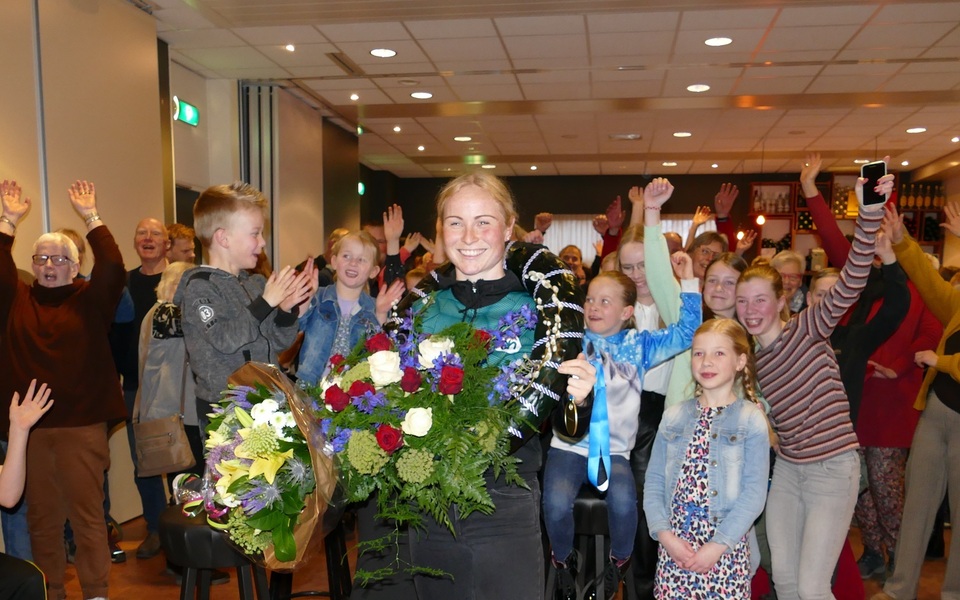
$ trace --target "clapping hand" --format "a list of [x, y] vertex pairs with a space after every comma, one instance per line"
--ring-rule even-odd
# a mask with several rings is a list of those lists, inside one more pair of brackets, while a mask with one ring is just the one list
[[390, 309], [401, 299], [406, 292], [404, 281], [402, 278], [398, 278], [388, 286], [381, 286], [375, 301], [375, 313], [379, 323], [382, 325], [386, 322]]

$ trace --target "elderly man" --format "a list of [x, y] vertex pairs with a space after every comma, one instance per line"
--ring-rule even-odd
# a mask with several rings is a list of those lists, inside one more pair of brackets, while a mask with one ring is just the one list
[[[35, 242], [32, 263], [36, 281], [31, 287], [19, 281], [11, 251], [17, 226], [31, 205], [15, 182], [1, 182], [2, 212], [0, 223], [0, 318], [3, 328], [0, 343], [0, 397], [10, 397], [15, 390], [24, 390], [34, 377], [48, 383], [56, 398], [56, 405], [38, 422], [27, 451], [27, 485], [28, 521], [35, 562], [47, 576], [50, 599], [65, 599], [64, 581], [66, 562], [63, 546], [63, 523], [69, 518], [75, 533], [77, 548], [76, 567], [84, 599], [108, 598], [109, 556], [103, 508], [103, 477], [109, 464], [108, 427], [125, 417], [116, 370], [110, 356], [108, 333], [124, 284], [124, 266], [118, 246], [97, 212], [94, 184], [77, 180], [69, 189], [70, 202], [86, 224], [88, 242], [97, 260], [88, 281], [75, 279], [79, 270], [77, 246], [61, 233], [45, 233]], [[0, 411], [0, 431], [8, 429], [7, 411]]]

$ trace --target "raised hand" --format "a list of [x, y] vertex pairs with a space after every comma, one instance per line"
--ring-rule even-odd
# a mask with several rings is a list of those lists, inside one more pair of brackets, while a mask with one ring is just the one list
[[713, 216], [709, 207], [705, 206], [698, 206], [695, 213], [693, 217], [693, 226], [698, 227], [709, 221]]
[[378, 293], [375, 302], [375, 313], [379, 323], [382, 325], [387, 321], [389, 311], [393, 305], [397, 303], [402, 298], [406, 291], [403, 278], [399, 278], [387, 286], [382, 286]]
[[412, 253], [416, 248], [422, 244], [422, 235], [418, 232], [414, 232], [409, 234], [408, 234], [403, 246], [407, 251]]
[[19, 393], [14, 392], [9, 411], [9, 419], [11, 431], [15, 429], [24, 433], [28, 432], [53, 405], [54, 401], [50, 399], [51, 391], [44, 382], [37, 389], [37, 380], [33, 378], [21, 403]]
[[529, 243], [538, 244], [543, 244], [543, 233], [538, 229], [533, 229], [525, 234], [522, 241]]
[[289, 266], [287, 266], [278, 271], [274, 271], [267, 280], [262, 296], [267, 303], [272, 307], [276, 307], [281, 304], [287, 296], [296, 276], [296, 272]]
[[603, 247], [603, 241], [601, 238], [600, 240], [596, 240], [593, 245], [595, 249], [596, 256], [600, 256], [602, 255]]
[[616, 231], [622, 227], [625, 216], [625, 212], [622, 208], [621, 197], [618, 195], [614, 201], [606, 208], [606, 215], [609, 226], [609, 229]]
[[289, 312], [293, 312], [296, 308], [298, 317], [303, 315], [308, 307], [308, 302], [317, 288], [317, 275], [305, 270], [299, 273], [290, 268], [294, 276], [287, 287], [287, 292], [285, 296], [278, 306], [282, 310]]
[[545, 234], [551, 225], [552, 225], [553, 217], [552, 213], [546, 212], [540, 212], [535, 217], [534, 228]]
[[665, 178], [655, 178], [643, 189], [643, 196], [644, 208], [660, 209], [666, 201], [671, 197], [675, 187]]
[[890, 265], [896, 262], [897, 259], [892, 247], [892, 242], [889, 235], [885, 234], [882, 230], [877, 233], [875, 252], [884, 265]]
[[901, 242], [903, 238], [904, 226], [902, 215], [899, 215], [895, 207], [888, 204], [885, 207], [885, 211], [881, 229], [889, 238], [893, 244], [897, 244]]
[[30, 199], [22, 197], [22, 192], [21, 188], [16, 181], [3, 180], [0, 184], [0, 198], [2, 198], [2, 212], [3, 216], [10, 220], [14, 227], [29, 209], [31, 203]]
[[804, 196], [808, 198], [813, 198], [820, 192], [816, 187], [816, 179], [822, 167], [822, 161], [820, 153], [809, 153], [806, 158], [802, 166], [799, 179], [803, 190]]
[[68, 190], [69, 199], [75, 210], [85, 219], [92, 214], [96, 213], [96, 195], [94, 183], [84, 180], [77, 180], [72, 184]]
[[751, 229], [746, 231], [745, 231], [743, 236], [737, 243], [735, 253], [742, 256], [746, 251], [752, 248], [757, 236], [757, 232]]
[[719, 192], [715, 195], [714, 202], [714, 208], [717, 218], [727, 218], [739, 194], [739, 190], [736, 185], [729, 183], [723, 183], [720, 188]]
[[955, 201], [947, 203], [944, 207], [944, 213], [946, 221], [939, 225], [955, 236], [960, 237], [960, 205]]
[[602, 236], [606, 235], [610, 227], [608, 219], [606, 215], [596, 215], [593, 220], [593, 226], [595, 230], [598, 234]]
[[644, 188], [637, 186], [632, 186], [628, 193], [628, 198], [631, 203], [635, 204], [643, 201]]
[[[858, 177], [854, 188], [861, 210], [868, 212], [878, 212], [882, 210], [885, 203], [881, 203], [865, 205], [863, 199], [863, 186], [867, 183], [867, 179], [862, 177]], [[887, 174], [880, 178], [874, 190], [888, 200], [893, 190], [894, 174]]]
[[694, 279], [693, 269], [693, 265], [691, 257], [685, 251], [678, 251], [673, 254], [670, 259], [674, 272], [679, 279]]

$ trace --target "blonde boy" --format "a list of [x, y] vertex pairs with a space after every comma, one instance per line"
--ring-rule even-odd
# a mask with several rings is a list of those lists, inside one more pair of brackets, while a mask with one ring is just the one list
[[380, 252], [376, 240], [366, 231], [346, 234], [334, 244], [331, 264], [336, 273], [335, 284], [318, 291], [300, 320], [300, 328], [304, 333], [297, 376], [300, 381], [312, 385], [324, 374], [330, 357], [336, 354], [346, 355], [360, 340], [371, 336], [380, 330], [392, 302], [398, 300], [404, 291], [403, 280], [394, 281], [388, 288], [383, 288], [375, 301], [366, 291], [367, 282], [379, 274]]
[[[259, 275], [249, 275], [246, 270], [256, 266], [258, 257], [265, 244], [263, 233], [267, 201], [258, 189], [244, 183], [210, 187], [198, 197], [194, 207], [194, 222], [197, 236], [206, 250], [209, 262], [185, 273], [173, 299], [182, 310], [184, 339], [196, 379], [197, 399], [207, 403], [217, 402], [230, 374], [248, 361], [276, 362], [278, 353], [293, 343], [297, 330], [297, 319], [316, 286], [316, 270], [311, 259], [300, 274], [288, 266], [272, 274], [269, 279]], [[204, 416], [209, 410], [201, 404], [199, 414]]]

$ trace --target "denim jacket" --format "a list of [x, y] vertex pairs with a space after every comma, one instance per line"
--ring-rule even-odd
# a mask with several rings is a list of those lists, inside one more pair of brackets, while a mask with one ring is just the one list
[[[714, 417], [710, 434], [708, 478], [708, 512], [715, 529], [712, 541], [734, 548], [749, 530], [764, 508], [767, 492], [769, 461], [769, 442], [767, 424], [763, 412], [757, 405], [740, 398]], [[643, 506], [651, 536], [656, 540], [658, 532], [671, 529], [671, 516], [674, 491], [681, 474], [681, 469], [699, 417], [696, 398], [668, 408], [664, 413], [654, 444], [644, 484]]]
[[[336, 284], [318, 290], [306, 312], [299, 320], [299, 329], [304, 332], [304, 339], [300, 352], [300, 359], [297, 376], [302, 382], [313, 385], [325, 372], [340, 321], [340, 307], [337, 299]], [[351, 349], [361, 340], [380, 331], [381, 326], [376, 317], [375, 308], [375, 301], [368, 293], [361, 293], [350, 323], [349, 341]]]

